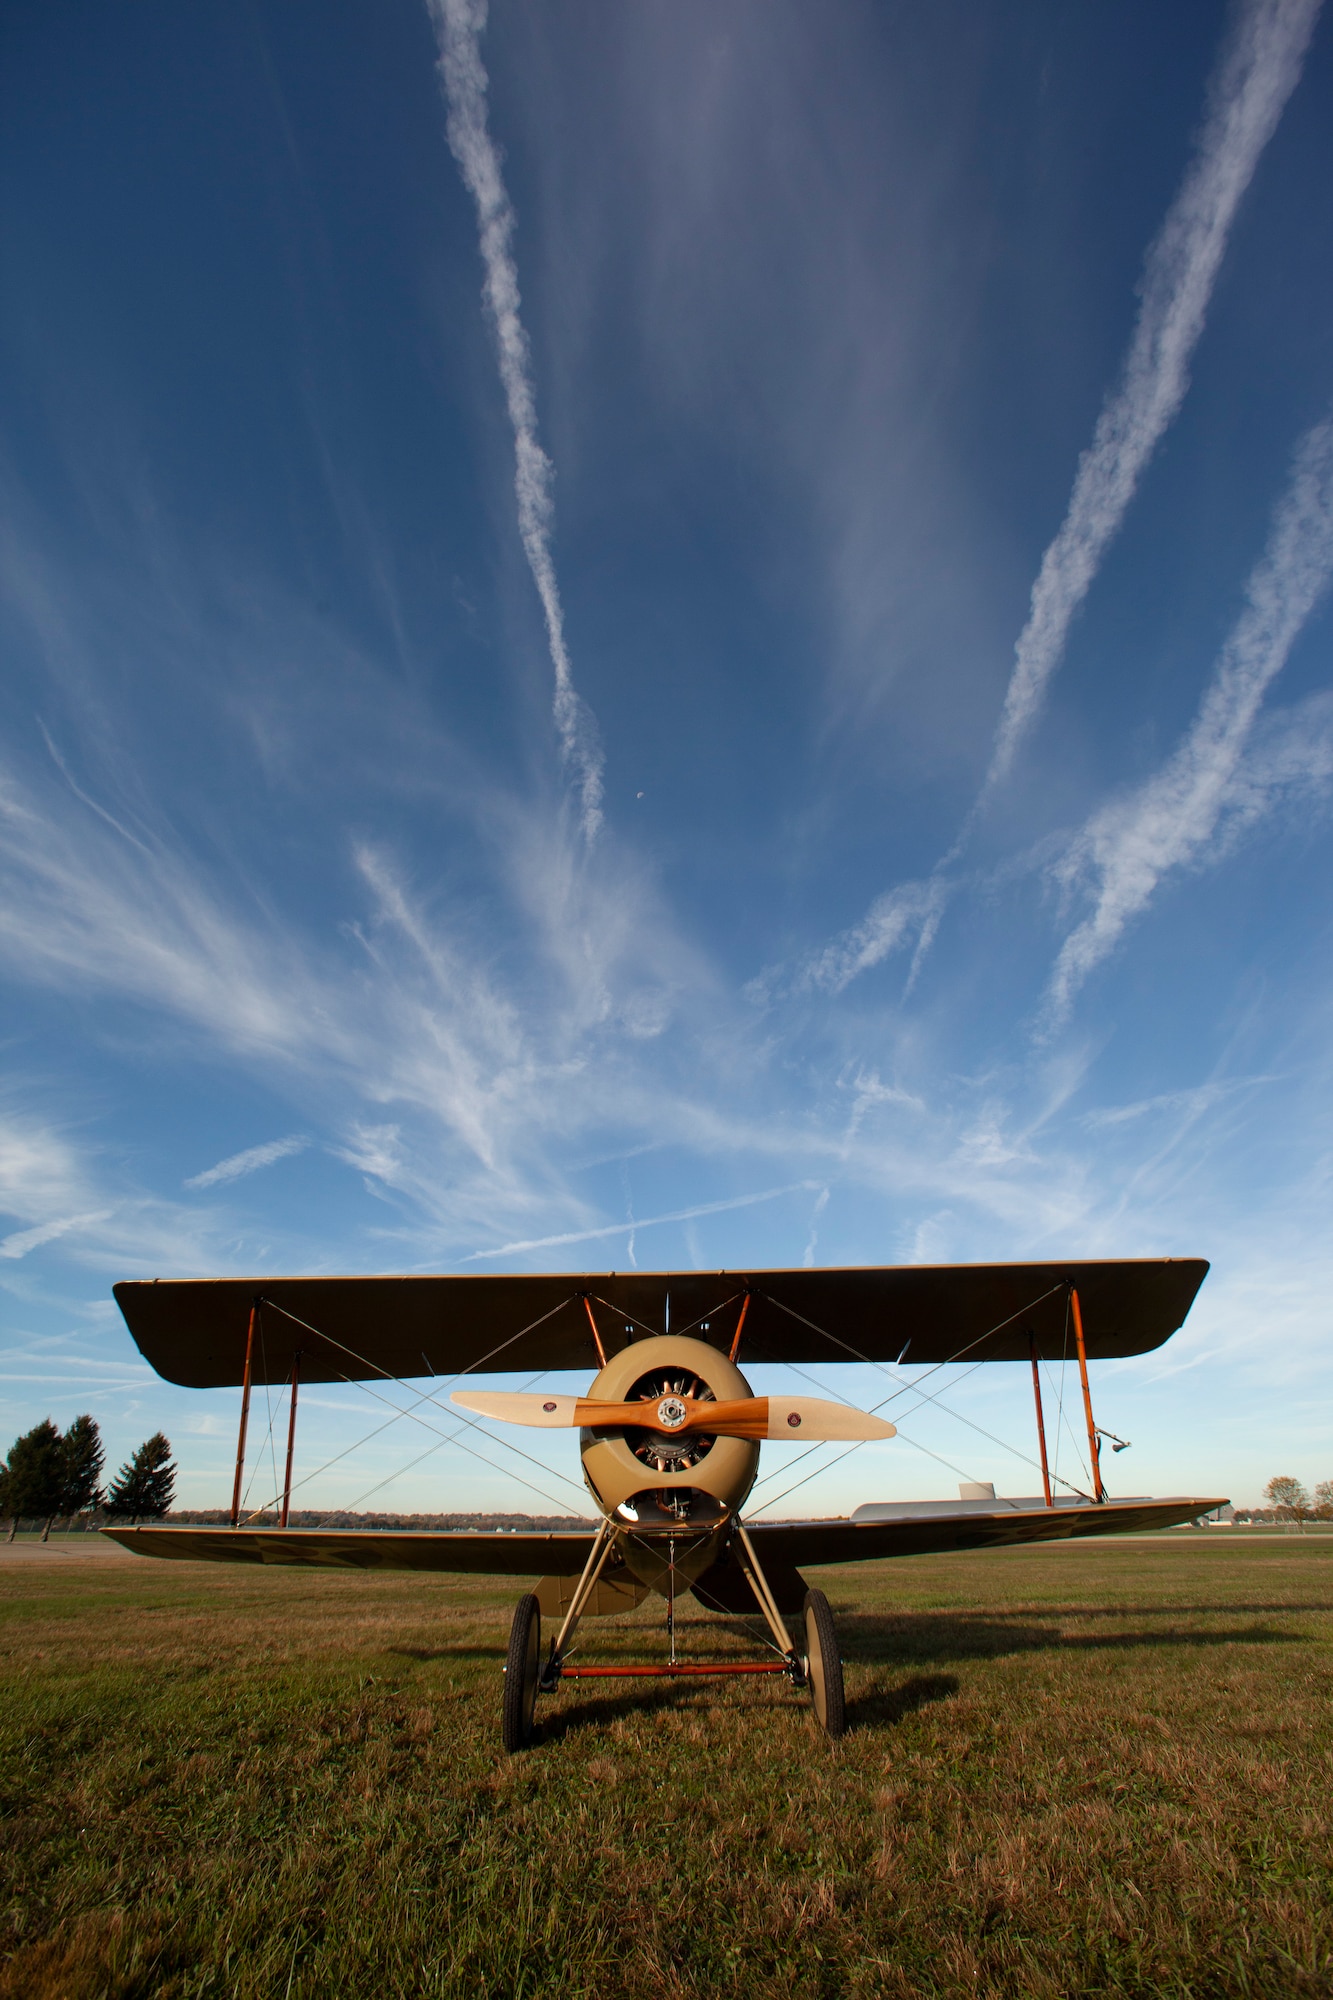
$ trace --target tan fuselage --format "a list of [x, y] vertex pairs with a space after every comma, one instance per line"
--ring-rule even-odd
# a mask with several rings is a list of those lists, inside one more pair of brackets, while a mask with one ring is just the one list
[[579, 1432], [584, 1476], [600, 1512], [616, 1532], [616, 1555], [636, 1579], [663, 1594], [683, 1590], [712, 1566], [725, 1533], [753, 1485], [759, 1461], [759, 1444], [750, 1437], [710, 1437], [693, 1422], [666, 1429], [658, 1412], [676, 1415], [675, 1405], [690, 1409], [700, 1397], [726, 1403], [752, 1397], [746, 1378], [718, 1349], [688, 1337], [662, 1336], [636, 1341], [608, 1361], [587, 1392], [588, 1400], [644, 1405], [643, 1426], [600, 1426]]

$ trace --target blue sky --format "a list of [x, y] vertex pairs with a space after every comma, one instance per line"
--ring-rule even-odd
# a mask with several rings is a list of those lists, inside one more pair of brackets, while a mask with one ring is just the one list
[[[1158, 1356], [1097, 1371], [1097, 1415], [1136, 1447], [1111, 1463], [1116, 1491], [1256, 1495], [1271, 1473], [1333, 1477], [1329, 1429], [1331, 574], [1333, 570], [1333, 26], [1313, 0], [1206, 6], [643, 4], [165, 7], [11, 6], [4, 11], [0, 409], [4, 1087], [0, 1108], [0, 1351], [9, 1431], [92, 1408], [116, 1457], [160, 1425], [176, 1445], [187, 1500], [223, 1502], [237, 1397], [172, 1390], [141, 1364], [109, 1297], [115, 1278], [242, 1272], [716, 1267], [1154, 1254], [1206, 1255], [1214, 1268], [1185, 1330]], [[870, 1498], [949, 1494], [960, 1475], [1030, 1493], [1034, 1474], [959, 1418], [1032, 1450], [1023, 1370], [977, 1374], [789, 1503], [824, 1513]], [[530, 1492], [407, 1421], [312, 1478], [379, 1418], [362, 1391], [312, 1391], [300, 1441], [306, 1501], [408, 1507], [538, 1505]], [[906, 1381], [831, 1369], [832, 1388], [870, 1403]]]

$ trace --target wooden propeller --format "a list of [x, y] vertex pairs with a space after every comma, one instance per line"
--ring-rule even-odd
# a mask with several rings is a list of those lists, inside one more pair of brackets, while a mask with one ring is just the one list
[[893, 1423], [843, 1404], [812, 1397], [758, 1397], [725, 1401], [696, 1399], [671, 1393], [630, 1402], [607, 1402], [566, 1395], [494, 1391], [454, 1391], [450, 1400], [483, 1416], [502, 1421], [543, 1428], [641, 1428], [671, 1436], [694, 1433], [758, 1440], [854, 1441], [892, 1438], [897, 1433]]

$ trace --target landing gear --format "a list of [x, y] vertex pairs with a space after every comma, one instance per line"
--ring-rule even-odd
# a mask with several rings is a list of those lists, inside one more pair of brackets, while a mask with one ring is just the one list
[[816, 1718], [830, 1738], [839, 1738], [845, 1730], [845, 1706], [842, 1667], [830, 1607], [822, 1591], [811, 1589], [806, 1594], [804, 1604], [804, 1624], [806, 1677]]
[[540, 1611], [537, 1597], [531, 1592], [520, 1599], [514, 1614], [506, 1659], [502, 1719], [504, 1749], [511, 1754], [529, 1746], [535, 1736], [535, 1705], [538, 1688], [540, 1661]]
[[830, 1608], [823, 1592], [808, 1589], [803, 1600], [803, 1648], [794, 1642], [743, 1523], [736, 1521], [735, 1557], [775, 1642], [767, 1659], [707, 1663], [678, 1660], [675, 1647], [676, 1549], [671, 1536], [664, 1594], [667, 1600], [669, 1658], [662, 1664], [570, 1664], [568, 1657], [574, 1635], [612, 1550], [614, 1531], [605, 1520], [599, 1527], [559, 1631], [542, 1662], [540, 1606], [536, 1594], [524, 1595], [515, 1609], [508, 1646], [502, 1712], [504, 1748], [511, 1754], [531, 1746], [536, 1736], [535, 1709], [538, 1696], [554, 1694], [564, 1679], [664, 1676], [673, 1678], [784, 1675], [795, 1689], [808, 1689], [817, 1721], [830, 1738], [840, 1738], [846, 1726], [842, 1667]]

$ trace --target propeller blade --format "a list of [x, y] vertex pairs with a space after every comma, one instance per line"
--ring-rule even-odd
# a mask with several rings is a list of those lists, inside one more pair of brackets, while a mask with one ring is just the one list
[[544, 1395], [537, 1393], [490, 1391], [456, 1391], [451, 1394], [451, 1401], [478, 1414], [495, 1420], [534, 1427], [555, 1428], [576, 1428], [580, 1421], [577, 1412], [581, 1399], [571, 1395]]
[[893, 1438], [897, 1429], [892, 1422], [843, 1404], [820, 1398], [798, 1396], [788, 1398], [768, 1397], [768, 1425], [765, 1435], [769, 1440], [855, 1441]]
[[542, 1428], [642, 1428], [673, 1434], [686, 1431], [759, 1440], [857, 1441], [893, 1438], [896, 1427], [887, 1420], [829, 1400], [805, 1396], [710, 1401], [672, 1395], [632, 1402], [602, 1402], [566, 1395], [493, 1391], [454, 1391], [450, 1400], [491, 1419]]

